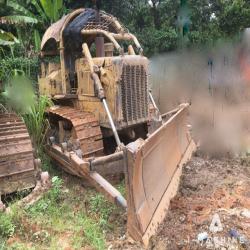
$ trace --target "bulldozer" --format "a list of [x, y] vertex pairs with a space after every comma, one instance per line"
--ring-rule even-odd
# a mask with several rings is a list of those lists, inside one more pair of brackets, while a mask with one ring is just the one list
[[9, 112], [3, 108], [0, 111], [0, 211], [4, 206], [1, 200], [1, 195], [4, 195], [23, 190], [32, 188], [36, 186], [37, 180], [37, 176], [40, 170], [40, 160], [35, 158], [31, 140], [26, 126], [21, 117], [13, 112]]
[[[161, 115], [151, 92], [148, 73], [149, 61], [143, 54], [143, 50], [137, 38], [132, 34], [113, 16], [103, 11], [89, 8], [80, 8], [71, 12], [49, 27], [42, 38], [40, 55], [41, 67], [38, 81], [40, 95], [48, 95], [55, 104], [47, 110], [46, 114], [50, 127], [46, 135], [47, 140], [46, 151], [55, 162], [67, 172], [86, 180], [112, 202], [127, 210], [127, 232], [135, 240], [140, 241], [147, 245], [165, 216], [171, 199], [177, 191], [183, 164], [189, 159], [196, 147], [187, 125], [188, 109], [188, 104], [182, 104], [174, 110]], [[126, 198], [112, 185], [117, 176], [125, 179], [126, 193]]]
[[[37, 185], [40, 178], [41, 168], [41, 162], [37, 155], [33, 146], [31, 138], [23, 118], [14, 111], [12, 106], [8, 104], [3, 100], [1, 98], [0, 107], [0, 211], [5, 210], [6, 206], [2, 201], [2, 196], [29, 189], [33, 189]], [[4, 85], [0, 78], [0, 94], [5, 92]]]

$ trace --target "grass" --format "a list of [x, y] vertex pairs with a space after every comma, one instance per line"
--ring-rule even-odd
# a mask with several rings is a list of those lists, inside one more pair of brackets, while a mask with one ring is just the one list
[[[86, 189], [82, 187], [82, 181], [78, 178], [62, 173], [54, 171], [59, 175], [52, 177], [52, 189], [44, 195], [44, 197], [29, 208], [17, 208], [15, 200], [11, 200], [9, 204], [12, 212], [8, 215], [4, 214], [4, 219], [0, 218], [0, 227], [3, 227], [2, 241], [0, 238], [0, 250], [25, 249], [34, 249], [38, 250], [47, 249], [56, 250], [68, 248], [75, 249], [87, 248], [100, 250], [108, 248], [107, 240], [115, 235], [120, 238], [120, 233], [117, 233], [117, 228], [122, 228], [124, 234], [124, 223], [122, 217], [124, 211], [118, 208], [106, 200], [103, 195], [90, 188]], [[50, 161], [45, 161], [45, 168], [52, 168]], [[119, 191], [125, 188], [123, 183], [118, 186]]]
[[30, 111], [28, 114], [22, 115], [28, 130], [32, 138], [34, 145], [38, 151], [41, 151], [41, 148], [43, 143], [45, 139], [45, 135], [49, 125], [47, 120], [45, 119], [44, 115], [47, 108], [52, 105], [52, 101], [46, 96], [42, 96], [38, 97], [35, 103], [30, 107]]
[[[46, 232], [51, 231], [46, 237], [39, 238], [39, 242], [54, 245], [52, 238], [57, 235], [66, 232], [73, 232], [74, 237], [70, 242], [76, 250], [86, 245], [89, 245], [98, 250], [105, 249], [105, 237], [97, 222], [91, 218], [87, 216], [85, 209], [82, 207], [76, 212], [73, 210], [66, 198], [69, 193], [63, 193], [62, 181], [59, 177], [55, 176], [52, 179], [53, 184], [53, 188], [38, 202], [33, 206], [26, 210], [27, 216], [31, 218], [29, 219], [34, 222], [38, 225], [43, 227]], [[42, 219], [46, 221], [46, 225], [44, 228]], [[60, 246], [53, 246], [59, 249], [60, 249]]]
[[13, 235], [15, 231], [15, 226], [10, 215], [2, 212], [0, 214], [0, 222], [1, 220], [0, 227], [0, 240], [2, 237], [2, 239], [13, 236]]
[[[17, 243], [15, 243], [10, 247], [6, 248], [9, 250], [27, 250], [27, 246], [26, 244], [15, 242]], [[28, 246], [28, 249], [31, 250], [36, 250], [36, 248]], [[3, 250], [7, 249], [5, 248], [3, 248]]]
[[116, 220], [120, 220], [114, 215], [122, 214], [122, 209], [111, 203], [100, 193], [95, 193], [95, 195], [93, 191], [89, 194], [89, 215], [94, 218], [98, 221], [98, 226], [102, 229], [104, 233], [108, 233], [113, 231], [115, 229], [116, 223], [112, 223]]
[[89, 244], [95, 249], [96, 249], [100, 250], [105, 249], [105, 237], [97, 222], [96, 222], [91, 218], [87, 216], [83, 213], [81, 213], [76, 217], [77, 225], [76, 223], [75, 233], [73, 239], [72, 244], [75, 249], [78, 249], [82, 247], [87, 244]]
[[63, 207], [58, 207], [58, 203], [60, 202], [62, 185], [62, 181], [58, 176], [54, 176], [52, 179], [52, 189], [47, 192], [41, 200], [37, 202], [34, 206], [28, 207], [27, 211], [31, 217], [32, 216], [36, 217], [37, 215], [41, 215], [46, 216], [48, 213], [49, 217], [53, 215], [53, 217], [60, 216], [63, 209]]
[[6, 245], [3, 239], [0, 238], [0, 250], [4, 250], [6, 247]]
[[101, 229], [105, 231], [107, 231], [113, 228], [110, 228], [111, 225], [108, 222], [109, 218], [112, 213], [116, 208], [113, 204], [109, 204], [109, 203], [102, 194], [99, 193], [94, 196], [90, 196], [90, 214], [92, 214], [92, 216], [97, 216], [98, 224]]

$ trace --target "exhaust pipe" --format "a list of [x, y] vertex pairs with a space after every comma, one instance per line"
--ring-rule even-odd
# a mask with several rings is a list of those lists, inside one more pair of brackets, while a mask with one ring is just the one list
[[[95, 39], [96, 51], [96, 57], [103, 57], [105, 56], [104, 43], [104, 37], [102, 35], [98, 35], [98, 37], [97, 35]], [[95, 2], [94, 0], [95, 8], [95, 21], [96, 23], [100, 23], [100, 11], [99, 13], [100, 9], [101, 1], [96, 0]]]

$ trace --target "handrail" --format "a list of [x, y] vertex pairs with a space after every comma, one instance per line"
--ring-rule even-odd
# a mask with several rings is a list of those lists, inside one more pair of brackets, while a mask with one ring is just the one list
[[141, 55], [143, 52], [143, 50], [138, 40], [135, 35], [134, 35], [130, 33], [117, 33], [119, 34], [114, 33], [110, 33], [115, 39], [120, 40], [132, 40], [136, 46], [140, 53]]
[[143, 52], [143, 50], [138, 40], [133, 34], [129, 33], [112, 33], [104, 30], [98, 29], [92, 29], [88, 30], [82, 29], [81, 32], [83, 35], [87, 35], [91, 34], [95, 35], [97, 34], [101, 34], [105, 36], [113, 43], [115, 47], [119, 52], [120, 54], [123, 52], [121, 47], [117, 41], [115, 40], [132, 40], [136, 46], [139, 51], [140, 54], [144, 53]]
[[81, 30], [81, 33], [84, 35], [95, 34], [93, 35], [100, 34], [101, 34], [105, 36], [113, 43], [115, 47], [119, 52], [120, 53], [122, 53], [122, 49], [121, 47], [115, 39], [111, 34], [111, 33], [104, 30], [99, 29], [83, 30], [85, 29]]

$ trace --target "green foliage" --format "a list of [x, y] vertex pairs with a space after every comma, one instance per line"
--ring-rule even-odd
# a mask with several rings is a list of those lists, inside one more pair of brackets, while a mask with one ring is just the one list
[[94, 196], [90, 197], [90, 209], [91, 213], [98, 217], [98, 225], [99, 225], [101, 229], [105, 230], [105, 231], [110, 229], [109, 218], [113, 211], [117, 208], [106, 199], [105, 198], [102, 194], [98, 193]]
[[50, 196], [52, 200], [57, 201], [59, 199], [61, 192], [63, 182], [62, 179], [61, 180], [58, 176], [54, 176], [53, 178], [52, 176], [52, 187], [53, 187], [50, 191]]
[[42, 22], [46, 22], [51, 23], [59, 19], [61, 15], [61, 11], [63, 7], [63, 0], [54, 0], [56, 1], [48, 0], [33, 0], [21, 3], [15, 0], [8, 0], [7, 2], [7, 6], [10, 7], [15, 14], [20, 14], [24, 17], [26, 17], [28, 22], [33, 23], [39, 23], [43, 25], [45, 24]]
[[122, 181], [122, 183], [121, 181], [117, 187], [118, 191], [120, 192], [123, 197], [126, 197], [126, 191], [125, 180]]
[[[183, 1], [170, 0], [152, 1], [151, 6], [148, 1], [143, 0], [117, 1], [102, 0], [101, 8], [112, 14], [122, 21], [129, 30], [137, 35], [144, 48], [145, 54], [148, 56], [158, 53], [174, 50], [180, 46], [189, 46], [211, 44], [217, 40], [223, 38], [232, 38], [245, 28], [249, 26], [250, 20], [250, 2], [245, 0], [205, 0], [197, 1], [193, 0]], [[39, 51], [41, 37], [47, 27], [52, 23], [68, 12], [68, 8], [83, 7], [93, 7], [92, 1], [88, 0], [81, 3], [77, 3], [71, 0], [34, 0], [24, 1], [8, 0], [6, 8], [7, 11], [4, 18], [18, 25], [13, 28], [18, 35], [16, 35], [25, 49], [32, 45], [35, 49], [35, 51]], [[31, 36], [29, 32], [25, 32], [31, 28], [34, 30]], [[14, 42], [10, 39], [10, 43]]]
[[[3, 250], [27, 250], [27, 245], [22, 243], [16, 242], [12, 245], [10, 245], [12, 246], [7, 248], [7, 247]], [[28, 250], [36, 250], [35, 248], [31, 247], [29, 247]]]
[[14, 234], [15, 230], [15, 225], [13, 224], [11, 216], [5, 213], [1, 212], [0, 213], [0, 242], [2, 238], [3, 239], [10, 237]]
[[33, 81], [37, 81], [38, 67], [38, 57], [26, 58], [28, 57], [22, 57], [16, 56], [18, 57], [7, 56], [3, 56], [0, 60], [0, 66], [1, 64], [0, 71], [0, 80], [5, 83], [8, 83], [11, 78], [13, 77], [15, 72], [17, 71], [21, 72]]
[[6, 248], [6, 242], [4, 240], [0, 238], [0, 250], [5, 250]]
[[56, 169], [53, 165], [51, 161], [51, 157], [50, 159], [49, 157], [43, 150], [42, 148], [42, 150], [38, 152], [39, 158], [41, 159], [42, 165], [42, 170], [45, 171], [49, 172], [51, 174], [57, 175]]
[[0, 45], [6, 46], [7, 45], [12, 45], [19, 42], [18, 40], [12, 33], [4, 31], [5, 30], [0, 29]]
[[[157, 30], [151, 27], [152, 28], [145, 28], [143, 32], [139, 33], [138, 32], [138, 37], [141, 42], [144, 49], [145, 54], [150, 56], [151, 55], [158, 53], [169, 51], [173, 50], [177, 48], [177, 41], [178, 37], [177, 32], [173, 29], [163, 30], [165, 29], [159, 30]], [[147, 38], [150, 37], [150, 39]]]
[[[11, 46], [19, 41], [25, 49], [29, 48], [24, 55], [27, 56], [32, 47], [34, 47], [36, 52], [40, 50], [41, 34], [43, 34], [48, 26], [52, 23], [58, 20], [61, 16], [64, 9], [63, 0], [31, 0], [27, 1], [7, 0], [2, 3], [0, 1], [0, 7], [6, 11], [0, 12], [0, 25], [4, 27], [0, 32], [0, 45], [5, 45]], [[30, 31], [32, 28], [34, 32], [32, 36]], [[8, 28], [12, 30], [12, 32], [7, 32]]]
[[10, 80], [5, 86], [5, 91], [2, 95], [6, 96], [6, 103], [9, 108], [16, 111], [16, 112], [21, 114], [30, 113], [31, 111], [31, 107], [34, 106], [35, 95], [34, 92], [31, 81], [24, 76], [22, 75], [18, 75], [19, 72], [15, 71], [14, 75]]
[[11, 15], [7, 16], [1, 17], [1, 22], [5, 22], [11, 24], [19, 25], [31, 23], [31, 24], [35, 24], [38, 23], [38, 20], [35, 18], [27, 16], [17, 15]]
[[27, 209], [27, 212], [32, 216], [37, 216], [38, 214], [43, 215], [45, 216], [47, 213], [47, 216], [60, 216], [64, 208], [58, 206], [59, 201], [61, 197], [62, 191], [62, 187], [63, 181], [58, 176], [54, 176], [52, 179], [52, 187], [44, 196], [44, 197], [35, 204]]
[[[14, 199], [8, 204], [10, 207], [10, 214], [4, 214], [8, 219], [3, 220], [0, 213], [0, 228], [3, 226], [2, 221], [9, 221], [5, 227], [10, 228], [11, 236], [14, 228], [13, 239], [19, 239], [15, 242], [9, 243], [6, 246], [7, 236], [3, 239], [0, 235], [0, 250], [15, 249], [63, 249], [67, 246], [73, 249], [83, 249], [88, 248], [100, 250], [107, 249], [106, 240], [107, 230], [120, 226], [123, 233], [124, 222], [121, 220], [124, 210], [120, 210], [115, 206], [106, 200], [103, 196], [92, 190], [86, 191], [82, 186], [82, 181], [76, 178], [67, 176], [64, 182], [61, 177], [55, 176], [52, 179], [52, 187], [41, 199], [29, 207], [20, 207]], [[117, 188], [124, 195], [124, 183], [121, 183]], [[105, 218], [107, 225], [103, 225], [99, 218]], [[109, 231], [116, 238], [120, 233]], [[112, 222], [109, 218], [113, 218]]]
[[98, 250], [102, 250], [106, 249], [105, 244], [105, 239], [102, 232], [99, 227], [99, 225], [89, 218], [84, 214], [80, 214], [77, 218], [78, 224], [80, 226], [79, 229], [83, 230], [83, 231], [85, 238], [86, 239], [82, 238], [82, 243], [81, 241], [79, 242], [78, 240], [78, 245], [80, 242], [80, 247], [81, 247], [85, 240], [86, 241], [95, 249]]
[[[90, 196], [89, 199], [89, 205], [90, 215], [95, 218], [98, 222], [98, 226], [105, 232], [109, 231], [113, 229], [113, 225], [111, 222], [113, 218], [112, 217], [115, 213], [119, 214], [120, 210], [117, 206], [113, 204], [106, 199], [103, 194], [99, 193], [95, 193], [95, 194]], [[124, 196], [125, 196], [125, 186], [124, 181], [117, 186], [118, 191]], [[116, 218], [116, 222], [120, 221], [121, 218]]]
[[38, 150], [40, 150], [44, 141], [47, 130], [49, 125], [48, 126], [48, 122], [44, 117], [46, 109], [50, 106], [52, 105], [52, 103], [50, 99], [46, 96], [42, 96], [38, 97], [34, 105], [30, 107], [30, 111], [28, 114], [24, 114], [23, 117], [24, 120], [30, 134], [33, 142], [35, 146]]
[[41, 42], [41, 38], [38, 30], [36, 28], [34, 31], [34, 39], [35, 51], [39, 51], [40, 50]]
[[60, 18], [60, 11], [62, 10], [63, 6], [63, 0], [40, 0], [40, 3], [46, 15], [50, 20], [52, 23]]
[[247, 27], [249, 27], [250, 21], [250, 5], [249, 1], [240, 0], [236, 0], [232, 1], [232, 0], [228, 2], [222, 1], [223, 6], [224, 4], [224, 10], [220, 12], [219, 20], [219, 24], [221, 29], [223, 29], [226, 34], [231, 35], [236, 34], [240, 31]]
[[15, 11], [15, 13], [21, 13], [27, 16], [33, 16], [32, 12], [29, 11], [28, 8], [26, 8], [20, 4], [21, 3], [15, 0], [9, 0], [7, 1], [6, 2], [6, 7], [10, 7], [11, 9]]
[[[66, 232], [73, 231], [72, 239], [69, 240], [75, 250], [85, 246], [89, 245], [98, 250], [105, 249], [105, 237], [99, 224], [94, 215], [91, 217], [81, 208], [79, 211], [75, 210], [75, 206], [78, 207], [84, 205], [84, 198], [70, 200], [80, 194], [78, 192], [72, 193], [72, 190], [66, 191], [71, 193], [65, 193], [62, 179], [55, 175], [52, 179], [52, 188], [43, 197], [43, 198], [25, 210], [25, 216], [33, 223], [37, 223], [45, 226], [44, 230], [48, 232], [47, 227], [53, 227], [53, 231], [58, 233], [68, 231]], [[52, 236], [48, 236], [51, 249], [59, 249], [57, 245], [53, 241]], [[32, 234], [32, 239], [35, 237]], [[43, 242], [39, 242], [40, 245]]]
[[[4, 13], [4, 17], [0, 15], [0, 24], [14, 25], [17, 27], [23, 25], [30, 24], [34, 24], [38, 23], [38, 21], [32, 13], [30, 12], [25, 8], [19, 4], [18, 5], [17, 1], [7, 0], [9, 1], [4, 1], [5, 5], [1, 4], [0, 5], [0, 9], [2, 5], [6, 8], [8, 14]], [[10, 46], [20, 42], [19, 41], [11, 32], [7, 32], [1, 29], [0, 30], [0, 45], [9, 46]], [[9, 13], [8, 12], [8, 8], [14, 9], [13, 10], [13, 11]]]
[[[249, 27], [250, 19], [250, 2], [245, 0], [202, 0], [198, 1], [194, 0], [180, 1], [173, 0], [153, 1], [153, 6], [146, 1], [141, 0], [137, 1], [113, 1], [103, 0], [103, 7], [106, 11], [115, 15], [129, 28], [131, 32], [137, 35], [144, 48], [145, 53], [149, 56], [155, 54], [175, 50], [179, 46], [184, 44], [186, 46], [209, 45], [215, 43], [218, 39], [232, 38], [245, 28]], [[117, 11], [122, 4], [121, 12]]]

